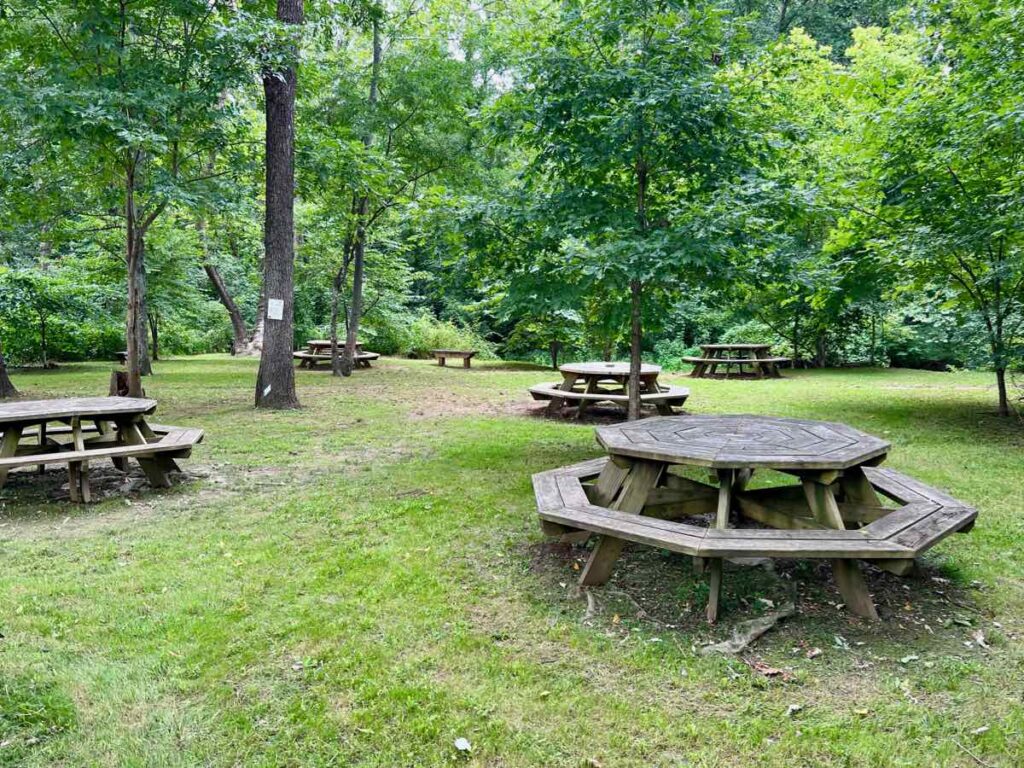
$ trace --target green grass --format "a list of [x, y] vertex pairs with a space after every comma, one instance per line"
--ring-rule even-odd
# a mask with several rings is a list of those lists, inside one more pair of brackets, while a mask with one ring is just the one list
[[[195, 478], [168, 491], [141, 490], [82, 508], [58, 501], [59, 472], [17, 475], [0, 497], [0, 765], [530, 766], [771, 765], [1019, 765], [1024, 749], [1022, 496], [1024, 435], [1018, 421], [997, 419], [988, 375], [875, 370], [795, 372], [778, 382], [690, 381], [692, 412], [747, 412], [841, 420], [893, 441], [889, 464], [946, 489], [981, 509], [976, 529], [938, 545], [914, 578], [868, 574], [886, 621], [874, 626], [842, 612], [826, 569], [809, 563], [780, 564], [777, 570], [727, 568], [722, 626], [709, 628], [699, 619], [706, 588], [684, 557], [631, 546], [591, 614], [572, 586], [585, 550], [546, 545], [536, 523], [530, 473], [596, 456], [593, 427], [539, 419], [524, 389], [552, 375], [527, 366], [494, 363], [463, 370], [392, 359], [343, 381], [317, 371], [299, 373], [300, 412], [256, 413], [251, 407], [256, 363], [208, 356], [163, 362], [146, 385], [163, 423], [203, 426], [208, 439], [185, 464]], [[795, 599], [799, 611], [738, 658], [702, 657], [699, 646], [728, 636], [732, 624], [766, 610], [758, 599]], [[103, 393], [110, 367], [94, 364], [20, 375], [15, 381], [29, 397]], [[759, 661], [784, 673], [768, 678], [750, 666]], [[454, 749], [458, 736], [473, 743], [469, 756]], [[990, 648], [979, 648], [971, 635], [981, 630]]]

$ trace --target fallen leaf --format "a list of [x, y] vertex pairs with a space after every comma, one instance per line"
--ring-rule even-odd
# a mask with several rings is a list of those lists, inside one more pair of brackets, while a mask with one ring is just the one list
[[822, 649], [818, 647], [815, 647], [808, 650], [805, 655], [807, 659], [813, 659], [819, 656], [823, 653]]
[[455, 738], [454, 745], [457, 750], [461, 752], [467, 752], [471, 751], [472, 747], [470, 743], [467, 739], [463, 737]]
[[973, 736], [974, 735], [981, 735], [989, 730], [989, 726], [985, 725], [975, 729], [971, 732]]
[[786, 716], [791, 717], [803, 709], [803, 705], [797, 704], [790, 704], [786, 711]]
[[920, 657], [917, 655], [912, 654], [903, 657], [899, 660], [901, 664], [908, 664], [917, 661]]
[[990, 647], [985, 638], [983, 631], [979, 629], [972, 634], [972, 637], [979, 647], [986, 648], [986, 649]]

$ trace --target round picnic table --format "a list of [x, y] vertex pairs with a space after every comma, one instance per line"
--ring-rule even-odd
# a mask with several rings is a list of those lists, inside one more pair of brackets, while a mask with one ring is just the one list
[[[571, 392], [593, 395], [605, 394], [619, 396], [629, 396], [628, 383], [631, 364], [623, 362], [584, 362], [561, 365], [559, 369], [563, 381], [555, 387], [558, 391]], [[660, 366], [643, 363], [640, 370], [640, 394], [653, 394], [660, 392], [657, 380], [661, 370]], [[566, 398], [552, 396], [547, 409], [549, 414], [557, 413], [566, 404]], [[577, 417], [581, 417], [592, 400], [587, 399], [578, 399]]]
[[[785, 551], [785, 537], [801, 543], [793, 548], [794, 553], [807, 550], [806, 539], [822, 535], [821, 528], [845, 530], [848, 521], [854, 526], [887, 513], [862, 468], [883, 462], [890, 443], [840, 423], [744, 415], [728, 416], [690, 415], [657, 418], [598, 428], [597, 440], [611, 455], [596, 484], [605, 499], [614, 499], [613, 509], [643, 515], [650, 499], [654, 506], [666, 503], [673, 492], [685, 501], [682, 514], [714, 513], [716, 529], [728, 528], [733, 513], [784, 531], [750, 530], [741, 533], [772, 538], [773, 552]], [[833, 571], [840, 591], [852, 612], [877, 619], [877, 614], [855, 558], [832, 559]], [[622, 539], [603, 537], [592, 553], [581, 580], [584, 584], [604, 583], [622, 547]], [[799, 478], [797, 485], [746, 490], [755, 470], [772, 470]], [[722, 558], [710, 559], [709, 622], [716, 619], [721, 586]], [[708, 469], [712, 484], [707, 484], [666, 472], [674, 464]], [[669, 494], [662, 490], [669, 480]]]
[[[694, 367], [690, 375], [694, 378], [709, 378], [715, 376], [718, 367], [724, 367], [725, 371], [724, 377], [728, 378], [733, 367], [737, 368], [738, 376], [752, 375], [757, 378], [781, 378], [777, 364], [788, 362], [788, 358], [772, 356], [770, 344], [740, 343], [700, 344], [702, 353], [701, 357], [685, 357], [685, 361], [693, 363]], [[750, 374], [745, 374], [744, 366], [750, 367]]]
[[67, 462], [69, 469], [69, 491], [72, 501], [90, 501], [88, 463], [90, 459], [111, 459], [118, 468], [125, 469], [128, 456], [137, 459], [153, 486], [164, 487], [170, 485], [167, 472], [178, 469], [173, 458], [188, 455], [192, 446], [202, 440], [203, 430], [150, 425], [146, 418], [156, 410], [157, 402], [151, 399], [119, 397], [90, 397], [11, 402], [0, 405], [0, 489], [6, 483], [9, 471], [15, 467]]
[[[330, 354], [332, 343], [330, 339], [315, 339], [307, 341], [307, 347], [310, 354]], [[356, 341], [355, 348], [356, 353], [363, 352], [363, 344]], [[344, 348], [345, 344], [344, 340], [339, 340], [338, 345], [340, 349]]]

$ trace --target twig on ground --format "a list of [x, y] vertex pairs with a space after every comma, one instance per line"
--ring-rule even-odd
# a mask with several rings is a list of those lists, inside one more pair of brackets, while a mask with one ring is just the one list
[[980, 765], [986, 768], [994, 768], [993, 764], [987, 762], [983, 760], [977, 755], [958, 740], [954, 739], [954, 743], [962, 750]]

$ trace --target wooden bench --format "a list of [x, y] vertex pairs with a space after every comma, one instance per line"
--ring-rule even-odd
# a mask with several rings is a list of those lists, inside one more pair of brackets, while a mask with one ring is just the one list
[[[299, 367], [313, 369], [320, 363], [327, 363], [329, 366], [333, 357], [329, 354], [317, 354], [301, 351], [297, 351], [293, 353], [293, 358], [299, 361]], [[371, 368], [371, 362], [379, 359], [380, 354], [372, 352], [359, 352], [354, 357], [354, 363], [356, 367], [363, 368]]]
[[[72, 499], [88, 502], [92, 499], [88, 481], [88, 461], [109, 459], [120, 469], [125, 470], [127, 458], [136, 458], [153, 487], [170, 487], [169, 471], [180, 471], [174, 459], [189, 457], [194, 446], [202, 442], [204, 435], [203, 429], [155, 425], [140, 426], [137, 422], [126, 423], [118, 432], [109, 431], [101, 432], [97, 426], [80, 428], [79, 434], [92, 434], [77, 447], [54, 438], [73, 435], [72, 427], [50, 427], [46, 429], [44, 445], [19, 445], [14, 457], [0, 458], [0, 472], [5, 476], [10, 470], [28, 466], [43, 466], [49, 464], [68, 464]], [[26, 429], [22, 436], [39, 438], [39, 429]]]
[[[968, 532], [973, 526], [978, 511], [942, 492], [894, 470], [866, 466], [861, 469], [873, 488], [901, 506], [874, 509], [866, 514], [855, 504], [839, 504], [847, 529], [824, 528], [808, 518], [806, 524], [783, 530], [775, 528], [728, 528], [702, 527], [677, 521], [680, 517], [714, 513], [714, 497], [679, 475], [666, 475], [653, 506], [640, 515], [609, 508], [594, 502], [603, 501], [597, 480], [609, 459], [604, 457], [532, 476], [542, 531], [574, 542], [593, 534], [647, 545], [701, 558], [764, 557], [845, 560], [864, 559], [897, 574], [906, 573], [917, 556], [953, 532]], [[744, 503], [744, 498], [756, 497], [757, 491], [744, 491], [738, 495], [740, 513], [757, 520], [756, 507]]]
[[432, 350], [432, 354], [440, 366], [444, 367], [448, 358], [462, 359], [464, 368], [471, 368], [471, 359], [479, 353], [474, 350], [470, 351], [454, 350]]
[[[585, 411], [585, 405], [601, 402], [611, 403], [623, 409], [628, 407], [628, 395], [620, 392], [596, 391], [591, 392], [561, 389], [559, 383], [534, 385], [528, 389], [534, 400], [543, 401], [559, 400], [578, 404], [576, 418], [580, 418]], [[691, 393], [688, 388], [674, 386], [659, 386], [659, 391], [653, 392], [641, 393], [640, 397], [642, 405], [653, 405], [661, 415], [670, 415], [674, 413], [673, 406], [683, 406]]]

